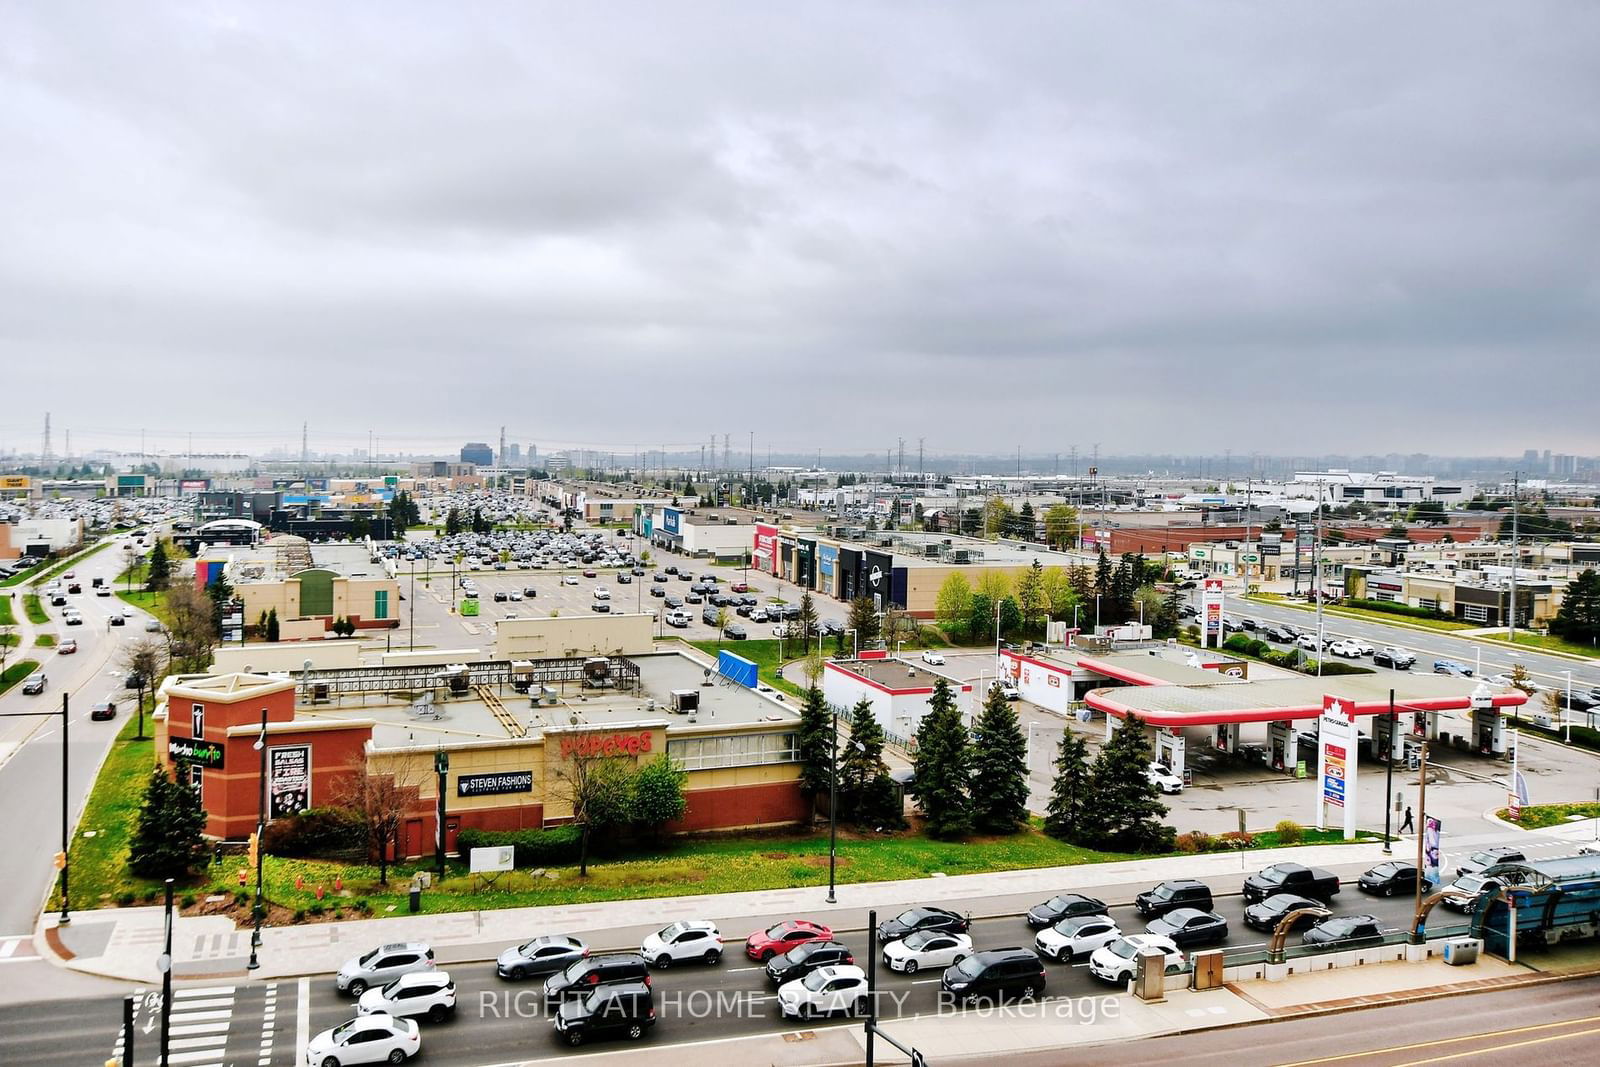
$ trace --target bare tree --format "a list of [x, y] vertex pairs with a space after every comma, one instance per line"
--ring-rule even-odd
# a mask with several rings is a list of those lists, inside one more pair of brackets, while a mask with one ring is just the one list
[[167, 592], [166, 606], [169, 622], [170, 661], [179, 671], [192, 672], [204, 671], [209, 665], [218, 639], [215, 625], [214, 606], [208, 596], [190, 583], [180, 583]]
[[413, 760], [395, 760], [385, 769], [374, 769], [366, 763], [339, 780], [334, 792], [333, 802], [355, 814], [364, 824], [369, 853], [376, 852], [380, 869], [380, 884], [387, 885], [387, 869], [392, 854], [398, 847], [400, 829], [407, 811], [416, 800], [424, 774]]
[[121, 651], [118, 661], [120, 667], [137, 677], [138, 721], [136, 740], [143, 740], [144, 692], [148, 688], [153, 694], [168, 671], [168, 650], [164, 642], [151, 637], [145, 637], [127, 646]]
[[580, 877], [586, 877], [589, 840], [592, 832], [622, 825], [628, 821], [633, 763], [629, 758], [586, 750], [582, 744], [585, 738], [581, 734], [574, 737], [570, 748], [563, 744], [565, 762], [554, 774], [554, 795], [571, 806], [573, 823], [580, 829]]
[[0, 625], [0, 676], [3, 676], [13, 643], [17, 636], [16, 627], [12, 624]]

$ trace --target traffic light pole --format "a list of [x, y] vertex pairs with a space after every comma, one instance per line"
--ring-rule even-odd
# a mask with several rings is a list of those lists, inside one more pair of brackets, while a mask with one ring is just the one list
[[[62, 773], [61, 792], [62, 804], [61, 827], [61, 849], [55, 857], [54, 865], [60, 872], [61, 911], [58, 920], [58, 926], [65, 926], [71, 923], [69, 904], [69, 881], [71, 824], [69, 778], [69, 694], [63, 693], [60, 713], [62, 721]], [[23, 717], [32, 718], [56, 714], [53, 712], [0, 712], [0, 718]]]
[[865, 1067], [874, 1067], [875, 1038], [879, 1037], [909, 1058], [911, 1067], [927, 1067], [926, 1060], [922, 1053], [914, 1047], [904, 1044], [879, 1028], [877, 1022], [876, 981], [876, 967], [878, 950], [876, 910], [872, 909], [868, 914], [867, 1009], [865, 1023]]

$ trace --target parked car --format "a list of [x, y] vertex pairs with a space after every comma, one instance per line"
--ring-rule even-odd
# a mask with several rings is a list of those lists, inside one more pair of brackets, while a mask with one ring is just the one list
[[1043, 993], [1046, 983], [1045, 968], [1038, 955], [1027, 948], [1009, 947], [978, 952], [947, 968], [941, 977], [940, 983], [942, 992], [960, 1002], [983, 1000], [998, 1001], [1012, 994], [1030, 999]]
[[493, 601], [499, 603], [508, 601], [508, 594], [504, 591], [496, 591], [492, 596]]
[[624, 982], [651, 983], [646, 957], [635, 953], [605, 953], [580, 958], [570, 963], [563, 969], [549, 975], [544, 984], [543, 995], [547, 1005], [554, 1005], [566, 999], [583, 996], [593, 987]]
[[403, 942], [383, 945], [357, 957], [347, 960], [336, 973], [334, 983], [338, 991], [348, 993], [358, 998], [371, 986], [385, 984], [408, 973], [435, 969], [433, 949], [423, 942]]
[[720, 962], [722, 954], [721, 935], [713, 922], [701, 920], [686, 920], [676, 922], [645, 938], [642, 948], [643, 955], [656, 967], [666, 969], [676, 962], [700, 961], [713, 965]]
[[1458, 877], [1464, 874], [1477, 873], [1497, 864], [1526, 862], [1526, 855], [1516, 846], [1496, 846], [1472, 853], [1466, 860], [1460, 862], [1455, 869], [1455, 873]]
[[1030, 908], [1024, 918], [1031, 929], [1040, 929], [1054, 924], [1065, 918], [1083, 915], [1108, 914], [1109, 908], [1099, 899], [1077, 894], [1057, 894], [1041, 903]]
[[821, 967], [854, 964], [855, 959], [851, 950], [842, 943], [832, 940], [821, 940], [803, 943], [781, 955], [768, 959], [765, 969], [768, 980], [778, 985], [799, 979]]
[[832, 940], [832, 931], [829, 927], [804, 919], [795, 919], [781, 922], [763, 930], [751, 933], [746, 939], [745, 950], [747, 957], [758, 962], [765, 962], [773, 957], [787, 952], [803, 943], [815, 940]]
[[867, 1006], [867, 983], [865, 973], [860, 967], [851, 964], [818, 968], [804, 977], [781, 986], [777, 992], [781, 1014], [787, 1018], [810, 1018], [840, 1013], [864, 1014]]
[[1375, 666], [1383, 666], [1398, 670], [1409, 670], [1415, 663], [1415, 658], [1412, 654], [1401, 649], [1390, 646], [1386, 646], [1374, 652], [1373, 661]]
[[1163, 794], [1172, 795], [1183, 793], [1184, 785], [1183, 780], [1163, 765], [1152, 763], [1147, 769], [1147, 777]]
[[499, 976], [513, 980], [562, 970], [574, 962], [589, 955], [588, 947], [579, 939], [563, 935], [544, 935], [508, 948], [499, 955], [496, 962], [496, 971]]
[[523, 597], [527, 599], [533, 599], [537, 597], [539, 591], [534, 587], [530, 586], [525, 588], [522, 592]]
[[1009, 682], [1001, 682], [999, 685], [1002, 695], [1007, 701], [1015, 701], [1020, 700], [1021, 695], [1020, 690], [1017, 686]]
[[1140, 916], [1146, 919], [1154, 918], [1181, 907], [1188, 907], [1210, 910], [1213, 906], [1211, 891], [1206, 884], [1190, 879], [1174, 879], [1161, 882], [1150, 890], [1136, 896], [1135, 904]]
[[1225, 940], [1229, 934], [1227, 919], [1213, 911], [1190, 908], [1177, 908], [1147, 923], [1147, 932], [1168, 937], [1178, 946], [1183, 947], [1193, 944], [1212, 944]]
[[306, 1063], [319, 1065], [329, 1063], [344, 1065], [380, 1063], [399, 1063], [415, 1055], [420, 1048], [420, 1034], [416, 1021], [385, 1015], [368, 1015], [358, 1017], [318, 1034], [309, 1041], [306, 1047]]
[[1304, 944], [1310, 947], [1326, 949], [1344, 949], [1382, 942], [1382, 925], [1379, 919], [1370, 915], [1340, 915], [1321, 920], [1306, 931], [1302, 938]]
[[936, 930], [923, 930], [915, 932], [900, 940], [891, 942], [883, 949], [881, 956], [883, 964], [891, 970], [913, 975], [922, 969], [945, 968], [960, 961], [973, 952], [972, 940], [968, 934]]
[[1066, 963], [1078, 956], [1088, 955], [1123, 936], [1115, 921], [1105, 914], [1081, 914], [1067, 916], [1039, 931], [1035, 938], [1034, 947], [1040, 956]]
[[415, 972], [404, 975], [382, 986], [369, 989], [358, 998], [357, 1010], [360, 1015], [388, 1015], [398, 1017], [425, 1017], [436, 1024], [456, 1013], [456, 987], [447, 972], [434, 970], [430, 972]]
[[1292, 893], [1316, 899], [1327, 900], [1341, 891], [1338, 876], [1318, 868], [1312, 868], [1296, 863], [1285, 862], [1272, 865], [1245, 879], [1243, 886], [1243, 896], [1246, 904], [1252, 904], [1279, 893]]
[[[1382, 862], [1362, 874], [1356, 885], [1361, 891], [1378, 895], [1391, 896], [1398, 894], [1414, 894], [1419, 880], [1419, 872], [1415, 865], [1404, 861], [1391, 860]], [[1432, 886], [1431, 880], [1421, 877], [1423, 892], [1431, 891]]]
[[[1271, 933], [1289, 912], [1309, 908], [1326, 908], [1322, 902], [1291, 893], [1278, 893], [1245, 908], [1244, 923], [1253, 929]], [[1307, 928], [1317, 921], [1316, 916], [1304, 915], [1296, 920], [1292, 928]]]
[[947, 663], [944, 656], [941, 652], [934, 650], [925, 650], [920, 657], [921, 661], [927, 664], [934, 665], [943, 666]]
[[743, 625], [733, 624], [726, 627], [724, 631], [725, 638], [729, 640], [745, 640], [748, 636], [748, 632]]
[[1294, 637], [1279, 626], [1267, 625], [1261, 628], [1260, 632], [1262, 639], [1274, 643], [1293, 643]]
[[645, 984], [631, 982], [594, 988], [586, 996], [563, 1002], [555, 1014], [554, 1025], [556, 1032], [568, 1045], [576, 1047], [592, 1037], [619, 1034], [631, 1040], [638, 1040], [656, 1023], [656, 1016], [651, 989]]
[[1143, 949], [1155, 949], [1164, 953], [1167, 973], [1173, 973], [1182, 968], [1185, 960], [1184, 953], [1168, 938], [1154, 933], [1125, 935], [1093, 952], [1089, 960], [1088, 972], [1097, 979], [1123, 986], [1134, 977], [1138, 958]]

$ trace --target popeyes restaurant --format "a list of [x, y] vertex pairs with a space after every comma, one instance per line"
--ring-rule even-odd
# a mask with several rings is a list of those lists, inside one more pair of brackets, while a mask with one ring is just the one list
[[551, 827], [570, 820], [572, 813], [562, 774], [579, 758], [600, 756], [641, 764], [666, 753], [686, 775], [687, 813], [669, 832], [713, 831], [787, 826], [806, 821], [810, 812], [799, 785], [798, 716], [783, 704], [751, 689], [701, 683], [702, 665], [675, 653], [638, 657], [640, 682], [633, 692], [579, 690], [499, 697], [485, 684], [461, 699], [428, 703], [426, 715], [417, 700], [337, 704], [315, 681], [240, 673], [168, 679], [156, 720], [156, 747], [170, 771], [200, 790], [209, 836], [238, 840], [254, 832], [261, 803], [261, 772], [265, 764], [268, 820], [338, 803], [351, 776], [364, 772], [391, 777], [408, 798], [397, 851], [404, 859], [433, 853], [443, 764], [446, 848], [453, 852], [460, 829], [500, 830]]

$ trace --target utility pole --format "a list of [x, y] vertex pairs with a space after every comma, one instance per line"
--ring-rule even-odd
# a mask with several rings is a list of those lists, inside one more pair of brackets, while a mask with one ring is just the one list
[[1322, 518], [1323, 506], [1322, 495], [1323, 485], [1319, 480], [1318, 485], [1316, 527], [1314, 551], [1314, 587], [1316, 599], [1317, 639], [1318, 644], [1317, 657], [1317, 676], [1321, 678], [1323, 661], [1325, 657], [1323, 622], [1322, 553]]
[[898, 437], [898, 453], [897, 476], [903, 476], [905, 472], [905, 439], [902, 437]]
[[1425, 735], [1420, 748], [1420, 759], [1419, 790], [1416, 832], [1417, 836], [1416, 863], [1417, 878], [1415, 884], [1413, 915], [1420, 911], [1424, 866], [1424, 846], [1427, 834], [1426, 795], [1428, 748], [1427, 739]]
[[[1392, 687], [1389, 692], [1389, 732], [1385, 756], [1386, 770], [1386, 786], [1384, 798], [1385, 820], [1384, 843], [1384, 854], [1392, 855], [1391, 831], [1393, 766], [1397, 724], [1394, 695]], [[1419, 879], [1421, 870], [1419, 866], [1418, 871]]]
[[924, 438], [918, 437], [918, 466], [919, 480], [925, 474], [924, 464]]
[[1515, 646], [1517, 615], [1517, 572], [1519, 552], [1519, 472], [1513, 472], [1512, 527], [1512, 545], [1510, 579], [1510, 593], [1508, 643]]
[[41, 450], [41, 467], [47, 466], [51, 455], [51, 413], [45, 412], [44, 426]]

